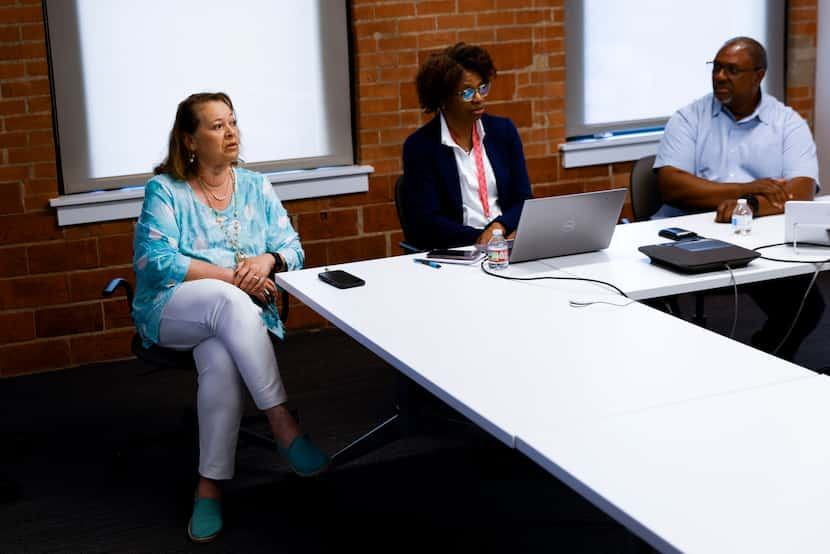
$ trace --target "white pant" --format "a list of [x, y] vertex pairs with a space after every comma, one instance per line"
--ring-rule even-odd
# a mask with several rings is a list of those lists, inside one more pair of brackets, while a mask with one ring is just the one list
[[244, 405], [244, 383], [258, 408], [264, 410], [284, 403], [286, 398], [272, 344], [266, 327], [260, 316], [260, 310], [242, 290], [228, 283], [213, 279], [202, 279], [184, 282], [175, 292], [161, 314], [159, 345], [176, 350], [192, 350], [198, 372], [198, 392], [197, 399], [200, 451], [199, 474], [210, 479], [230, 479], [234, 472], [236, 444]]

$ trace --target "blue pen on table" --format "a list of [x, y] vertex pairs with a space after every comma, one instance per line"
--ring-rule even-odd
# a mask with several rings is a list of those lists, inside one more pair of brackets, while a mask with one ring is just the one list
[[420, 263], [428, 266], [433, 268], [440, 269], [441, 265], [440, 264], [430, 260], [419, 258], [415, 258], [413, 261], [416, 263]]

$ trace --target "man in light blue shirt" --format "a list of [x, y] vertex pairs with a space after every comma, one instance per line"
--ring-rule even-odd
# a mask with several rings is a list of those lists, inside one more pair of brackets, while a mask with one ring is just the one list
[[[808, 126], [796, 112], [770, 95], [762, 93], [760, 86], [767, 69], [766, 53], [762, 45], [749, 37], [737, 37], [725, 42], [711, 63], [713, 91], [675, 113], [668, 122], [654, 163], [664, 204], [654, 217], [668, 217], [716, 209], [716, 222], [729, 222], [738, 198], [746, 198], [756, 217], [782, 213], [787, 200], [812, 200], [819, 186], [816, 148]], [[817, 325], [824, 310], [824, 303], [817, 289], [811, 289], [803, 310], [787, 340], [781, 344], [792, 323], [809, 280], [796, 278], [752, 285], [745, 288], [769, 318], [766, 324], [753, 338], [753, 344], [788, 359], [792, 358], [801, 342]]]
[[762, 46], [753, 40], [740, 37], [726, 42], [712, 63], [713, 92], [676, 112], [669, 121], [659, 147], [654, 167], [658, 172], [661, 194], [666, 203], [656, 215], [664, 217], [717, 209], [717, 221], [728, 222], [738, 197], [748, 197], [756, 217], [781, 213], [786, 200], [812, 200], [818, 185], [818, 168], [815, 144], [806, 122], [792, 109], [768, 94], [762, 94], [760, 86], [766, 70], [766, 55]]

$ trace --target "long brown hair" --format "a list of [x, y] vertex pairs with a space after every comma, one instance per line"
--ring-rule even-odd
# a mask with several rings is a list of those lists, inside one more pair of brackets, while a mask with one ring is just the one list
[[196, 176], [197, 160], [190, 164], [190, 157], [191, 153], [187, 148], [184, 141], [184, 136], [195, 133], [199, 125], [197, 107], [201, 104], [213, 101], [220, 101], [226, 104], [234, 113], [234, 108], [231, 100], [228, 95], [222, 92], [198, 93], [191, 95], [179, 103], [173, 127], [170, 133], [169, 139], [168, 154], [164, 161], [154, 168], [154, 174], [166, 173], [178, 180], [186, 180]]

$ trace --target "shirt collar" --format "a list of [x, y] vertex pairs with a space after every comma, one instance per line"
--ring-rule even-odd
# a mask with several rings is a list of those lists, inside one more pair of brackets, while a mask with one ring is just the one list
[[[768, 96], [763, 93], [763, 91], [759, 91], [760, 96], [760, 100], [754, 111], [749, 115], [735, 123], [742, 123], [750, 121], [757, 117], [762, 123], [769, 123], [771, 119], [769, 116], [770, 105]], [[712, 94], [713, 103], [712, 108], [712, 117], [717, 117], [722, 112], [728, 117], [735, 121], [734, 115]]]
[[[443, 112], [439, 111], [441, 130], [441, 144], [451, 147], [460, 148], [452, 137], [445, 119]], [[479, 134], [480, 140], [484, 141], [485, 132], [481, 118], [476, 121], [477, 129]]]

